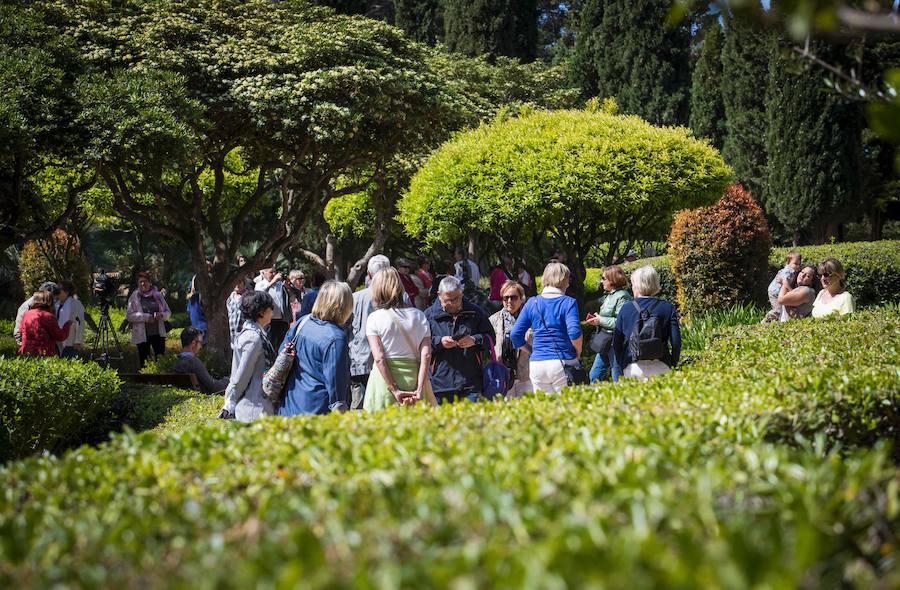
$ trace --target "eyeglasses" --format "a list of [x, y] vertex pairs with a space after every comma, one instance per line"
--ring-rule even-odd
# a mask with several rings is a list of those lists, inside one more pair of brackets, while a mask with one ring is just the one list
[[833, 274], [834, 273], [827, 272], [825, 272], [820, 275], [823, 278], [831, 278]]
[[520, 295], [510, 295], [508, 296], [502, 296], [502, 300], [505, 301], [517, 301], [520, 299]]

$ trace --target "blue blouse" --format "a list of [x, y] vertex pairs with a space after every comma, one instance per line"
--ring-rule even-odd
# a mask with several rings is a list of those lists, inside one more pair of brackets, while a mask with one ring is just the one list
[[[278, 411], [278, 415], [289, 416], [301, 414], [326, 414], [332, 411], [348, 409], [350, 396], [349, 346], [346, 332], [334, 323], [323, 321], [314, 316], [310, 316], [303, 326], [297, 342], [295, 364], [286, 385], [285, 403]], [[281, 346], [293, 339], [301, 320], [292, 325]]]
[[524, 305], [510, 334], [513, 347], [520, 348], [525, 345], [525, 336], [529, 328], [533, 330], [531, 361], [554, 360], [558, 359], [569, 360], [576, 358], [576, 352], [572, 342], [583, 335], [578, 314], [577, 302], [571, 297], [563, 295], [558, 297], [548, 298], [541, 296], [530, 298]]

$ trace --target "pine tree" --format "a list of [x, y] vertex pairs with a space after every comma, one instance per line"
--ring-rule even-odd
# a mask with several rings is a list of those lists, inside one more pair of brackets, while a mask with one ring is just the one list
[[492, 57], [505, 56], [517, 58], [524, 62], [533, 61], [536, 55], [537, 33], [537, 15], [536, 0], [444, 0], [444, 19], [445, 43], [450, 50], [466, 54], [470, 56], [486, 54]]
[[584, 4], [575, 53], [574, 75], [587, 95], [616, 98], [621, 112], [636, 114], [655, 124], [686, 124], [688, 120], [690, 81], [690, 23], [685, 20], [674, 26], [669, 26], [668, 19], [674, 0], [589, 0]]
[[[792, 235], [794, 243], [814, 242], [819, 243], [838, 233], [835, 228], [854, 214], [860, 205], [862, 187], [860, 175], [862, 131], [866, 125], [859, 106], [825, 87], [823, 71], [807, 63], [798, 64], [788, 55], [778, 53], [771, 62], [766, 97], [767, 116], [766, 151], [768, 155], [765, 178], [766, 190], [764, 201], [767, 211], [778, 219]], [[838, 63], [842, 56], [842, 48], [829, 47], [815, 43], [812, 51], [830, 63]]]
[[769, 73], [769, 62], [776, 48], [775, 40], [772, 35], [758, 30], [753, 25], [738, 18], [728, 18], [725, 24], [725, 38], [722, 53], [722, 72], [721, 83], [726, 131], [722, 147], [723, 156], [734, 170], [738, 181], [744, 184], [758, 200], [765, 200], [764, 174], [766, 162], [766, 122], [765, 91]]
[[693, 69], [691, 94], [689, 123], [696, 136], [708, 138], [715, 147], [722, 149], [725, 132], [725, 115], [722, 94], [722, 51], [723, 35], [718, 15], [704, 20], [701, 31], [702, 35], [702, 43]]
[[394, 24], [405, 31], [408, 36], [417, 41], [433, 45], [443, 40], [444, 29], [442, 1], [438, 0], [393, 0], [394, 10]]

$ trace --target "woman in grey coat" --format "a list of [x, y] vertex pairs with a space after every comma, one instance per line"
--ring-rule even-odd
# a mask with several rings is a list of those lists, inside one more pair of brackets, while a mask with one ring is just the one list
[[272, 404], [263, 394], [262, 379], [264, 373], [276, 359], [276, 352], [265, 331], [266, 326], [271, 322], [274, 306], [274, 302], [268, 293], [261, 291], [250, 291], [243, 294], [240, 307], [244, 321], [235, 343], [230, 380], [225, 392], [225, 403], [219, 418], [234, 418], [242, 422], [251, 422], [264, 415], [274, 415], [274, 408]]

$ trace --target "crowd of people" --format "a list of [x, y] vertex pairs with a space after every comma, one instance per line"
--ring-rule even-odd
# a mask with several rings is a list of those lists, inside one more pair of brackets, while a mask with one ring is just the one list
[[[282, 273], [270, 267], [237, 282], [226, 303], [232, 352], [230, 377], [215, 380], [197, 356], [204, 342], [207, 326], [198, 305], [192, 313], [189, 301], [200, 296], [191, 280], [188, 298], [192, 326], [183, 330], [175, 371], [195, 374], [205, 392], [225, 392], [221, 418], [251, 421], [266, 415], [322, 414], [349, 410], [377, 411], [392, 405], [438, 404], [519, 396], [528, 391], [558, 392], [568, 385], [626, 378], [646, 379], [669, 371], [679, 363], [681, 344], [679, 316], [673, 304], [658, 297], [661, 279], [652, 265], [638, 268], [628, 277], [618, 264], [602, 270], [598, 312], [581, 320], [576, 300], [568, 294], [572, 273], [559, 255], [543, 268], [540, 294], [534, 294], [534, 282], [525, 270], [506, 261], [489, 272], [490, 291], [481, 303], [466, 294], [477, 288], [481, 269], [460, 250], [454, 263], [433, 277], [428, 262], [398, 259], [393, 267], [385, 255], [372, 256], [367, 265], [366, 286], [354, 293], [347, 284], [315, 274], [308, 285], [301, 270]], [[846, 287], [843, 265], [833, 257], [816, 266], [803, 265], [801, 255], [793, 250], [767, 289], [771, 306], [764, 321], [780, 321], [853, 312], [855, 302]], [[22, 354], [73, 357], [83, 345], [85, 313], [70, 281], [45, 284], [19, 308], [14, 333]], [[164, 354], [171, 309], [146, 272], [137, 274], [137, 288], [129, 295], [126, 314], [141, 365], [153, 355]], [[288, 368], [280, 398], [267, 393], [264, 381], [281, 353]], [[586, 344], [597, 354], [588, 373], [580, 366], [586, 341], [581, 322], [593, 327]], [[501, 364], [502, 389], [487, 385], [487, 366]]]

